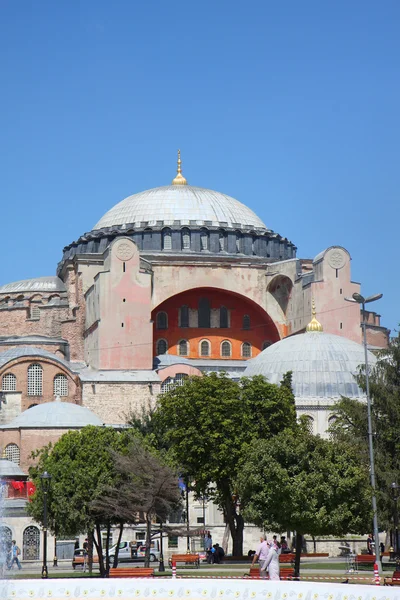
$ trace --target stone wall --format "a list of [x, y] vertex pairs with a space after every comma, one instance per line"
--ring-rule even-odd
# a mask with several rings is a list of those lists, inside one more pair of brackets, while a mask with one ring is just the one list
[[160, 391], [160, 383], [139, 382], [125, 383], [87, 383], [83, 383], [82, 398], [82, 405], [93, 411], [106, 424], [117, 424], [126, 423], [132, 413], [140, 415], [142, 410], [155, 405], [156, 399]]

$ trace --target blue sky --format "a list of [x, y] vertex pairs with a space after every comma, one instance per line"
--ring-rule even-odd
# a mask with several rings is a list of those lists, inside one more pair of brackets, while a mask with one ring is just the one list
[[0, 134], [2, 211], [0, 283], [54, 273], [64, 246], [89, 230], [108, 209], [131, 193], [169, 183], [175, 173], [176, 150], [181, 147], [184, 173], [190, 183], [231, 194], [252, 208], [269, 227], [295, 242], [300, 257], [311, 257], [332, 244], [344, 245], [352, 255], [352, 279], [362, 282], [363, 294], [384, 293], [384, 298], [374, 306], [387, 326], [394, 329], [400, 321], [399, 301], [400, 289], [398, 244], [399, 210], [400, 3], [396, 0], [381, 2], [361, 0], [327, 2], [290, 0], [281, 2], [221, 0], [190, 2], [115, 0], [39, 0], [0, 0]]

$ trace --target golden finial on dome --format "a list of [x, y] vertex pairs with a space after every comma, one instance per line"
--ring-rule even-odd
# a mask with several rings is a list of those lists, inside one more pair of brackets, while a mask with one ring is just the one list
[[315, 301], [313, 297], [312, 300], [312, 318], [310, 322], [307, 326], [306, 329], [307, 332], [322, 332], [323, 328], [321, 324], [316, 318], [316, 312]]
[[185, 178], [182, 174], [181, 169], [181, 161], [180, 150], [178, 150], [177, 172], [177, 173], [176, 177], [172, 180], [172, 185], [187, 185], [187, 181]]

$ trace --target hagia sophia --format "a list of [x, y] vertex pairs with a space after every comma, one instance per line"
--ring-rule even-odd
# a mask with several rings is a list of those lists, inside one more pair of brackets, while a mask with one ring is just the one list
[[[33, 523], [23, 512], [29, 493], [27, 475], [32, 451], [56, 440], [66, 431], [92, 425], [122, 425], [130, 415], [155, 404], [157, 396], [191, 376], [215, 371], [227, 373], [233, 378], [261, 373], [275, 384], [287, 370], [292, 370], [297, 412], [308, 417], [312, 432], [324, 435], [334, 414], [334, 402], [342, 396], [364, 398], [353, 377], [364, 358], [361, 321], [365, 319], [371, 361], [375, 361], [374, 352], [387, 346], [390, 331], [380, 324], [380, 316], [370, 311], [361, 316], [359, 305], [345, 301], [361, 288], [351, 277], [351, 254], [341, 246], [327, 247], [313, 258], [298, 258], [295, 244], [268, 227], [247, 205], [222, 193], [190, 185], [183, 175], [179, 152], [177, 173], [170, 184], [134, 194], [111, 207], [91, 229], [66, 246], [54, 275], [0, 285], [0, 446], [4, 452], [0, 464], [0, 476], [9, 483], [2, 486], [5, 505], [5, 525], [23, 551], [22, 560], [38, 559], [40, 542]], [[210, 506], [206, 525], [224, 529], [222, 517]], [[201, 507], [192, 504], [193, 522], [201, 523]]]

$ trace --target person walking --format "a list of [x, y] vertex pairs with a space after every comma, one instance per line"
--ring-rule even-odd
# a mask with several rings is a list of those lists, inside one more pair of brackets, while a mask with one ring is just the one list
[[12, 539], [12, 545], [10, 551], [10, 562], [8, 568], [12, 570], [14, 562], [17, 564], [19, 571], [22, 567], [18, 557], [20, 554], [20, 550], [18, 546], [16, 545], [16, 541]]
[[213, 556], [212, 549], [213, 548], [212, 539], [210, 532], [207, 532], [207, 533], [204, 540], [204, 546], [206, 553], [206, 559], [208, 564], [212, 564], [213, 560]]
[[266, 536], [264, 535], [260, 537], [260, 543], [253, 558], [251, 566], [253, 567], [257, 561], [259, 562], [260, 572], [260, 578], [265, 579], [267, 578], [266, 569], [265, 563], [268, 557], [269, 551], [269, 547], [266, 540]]
[[272, 542], [269, 548], [269, 551], [265, 562], [263, 568], [265, 571], [268, 567], [269, 577], [270, 580], [280, 580], [280, 570], [279, 559], [280, 549], [276, 542]]

